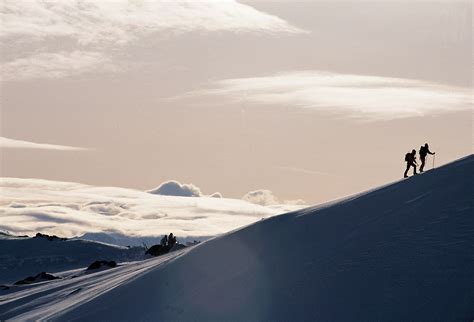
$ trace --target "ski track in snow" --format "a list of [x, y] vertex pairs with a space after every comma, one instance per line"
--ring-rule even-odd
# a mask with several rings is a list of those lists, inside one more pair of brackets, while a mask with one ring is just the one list
[[[122, 263], [118, 267], [99, 271], [100, 272], [86, 273], [76, 277], [68, 277], [62, 280], [58, 280], [22, 286], [13, 286], [19, 290], [4, 295], [0, 292], [0, 319], [7, 319], [12, 321], [41, 320], [49, 319], [66, 312], [71, 309], [87, 302], [116, 287], [132, 280], [144, 274], [148, 271], [160, 265], [189, 251], [189, 249], [186, 249], [143, 261], [126, 263]], [[76, 272], [85, 271], [83, 270], [73, 270]], [[3, 291], [4, 294], [9, 291]]]

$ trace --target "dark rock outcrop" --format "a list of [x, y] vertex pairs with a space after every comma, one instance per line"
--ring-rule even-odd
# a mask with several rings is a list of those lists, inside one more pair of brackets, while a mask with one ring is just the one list
[[22, 280], [15, 282], [14, 285], [22, 285], [36, 283], [44, 281], [48, 281], [52, 280], [61, 279], [61, 277], [50, 274], [45, 272], [41, 272], [35, 276], [30, 276]]
[[62, 238], [55, 235], [51, 235], [43, 234], [38, 232], [33, 238], [44, 238], [50, 241], [57, 240], [61, 240], [63, 241], [68, 239], [66, 238]]
[[159, 256], [167, 253], [170, 251], [170, 247], [167, 245], [152, 245], [145, 253], [145, 255], [150, 254], [148, 255], [155, 256]]
[[180, 250], [187, 247], [186, 246], [182, 244], [176, 243], [178, 244], [174, 244], [171, 248], [169, 245], [154, 245], [148, 249], [145, 253], [145, 255], [158, 256], [171, 252], [179, 250]]
[[99, 260], [101, 261], [96, 261], [92, 263], [92, 264], [88, 266], [87, 271], [103, 268], [113, 268], [117, 266], [117, 264], [115, 261], [111, 261]]

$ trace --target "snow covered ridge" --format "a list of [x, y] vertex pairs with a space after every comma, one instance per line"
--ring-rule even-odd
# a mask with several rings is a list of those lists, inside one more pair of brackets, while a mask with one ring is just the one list
[[[111, 187], [98, 187], [75, 183], [34, 179], [0, 178], [0, 229], [18, 235], [34, 235], [39, 232], [66, 237], [80, 236], [90, 233], [102, 233], [99, 235], [90, 234], [104, 240], [109, 239], [103, 233], [117, 236], [140, 237], [160, 236], [173, 232], [180, 237], [214, 236], [251, 223], [266, 217], [303, 207], [289, 205], [265, 207], [234, 199], [203, 197], [198, 198], [155, 195], [137, 190]], [[126, 240], [122, 238], [114, 238], [118, 240]], [[127, 241], [134, 241], [130, 237]]]
[[359, 321], [471, 321], [474, 317], [474, 215], [472, 210], [474, 159], [472, 155], [440, 168], [336, 202], [273, 217], [208, 241], [182, 252], [122, 266], [98, 273], [67, 280], [45, 282], [37, 286], [28, 286], [17, 292], [0, 295], [0, 319], [29, 320], [138, 321]]

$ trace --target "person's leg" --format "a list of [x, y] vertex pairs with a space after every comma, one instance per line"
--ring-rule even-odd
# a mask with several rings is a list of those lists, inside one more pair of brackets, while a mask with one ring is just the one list
[[413, 174], [416, 175], [417, 175], [417, 171], [416, 166], [415, 164], [412, 164], [413, 168]]
[[407, 167], [404, 173], [404, 175], [405, 179], [408, 175], [407, 174], [409, 170], [411, 165], [409, 164], [411, 163], [407, 163]]
[[424, 172], [423, 171], [425, 164], [425, 158], [423, 157], [421, 157], [421, 164], [419, 170], [420, 172]]

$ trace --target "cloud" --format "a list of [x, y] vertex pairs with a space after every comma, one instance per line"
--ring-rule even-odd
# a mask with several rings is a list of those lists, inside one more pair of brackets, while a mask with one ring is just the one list
[[233, 0], [212, 0], [204, 1], [182, 0], [169, 1], [165, 0], [149, 0], [132, 2], [127, 0], [105, 1], [82, 0], [62, 1], [31, 1], [5, 0], [2, 6], [2, 29], [0, 36], [11, 39], [21, 36], [39, 40], [53, 38], [70, 37], [79, 44], [90, 44], [111, 45], [122, 44], [135, 40], [141, 36], [158, 32], [178, 34], [196, 31], [220, 31], [243, 32], [272, 33], [301, 33], [306, 32], [291, 25], [279, 17], [262, 12]]
[[224, 198], [220, 192], [216, 192], [210, 195], [205, 195], [201, 192], [200, 188], [193, 184], [192, 183], [186, 184], [181, 183], [175, 180], [171, 180], [169, 181], [163, 182], [160, 186], [154, 189], [147, 191], [147, 192], [152, 194], [172, 196], [191, 197], [203, 197], [220, 198]]
[[[126, 0], [105, 1], [83, 0], [62, 1], [58, 0], [37, 1], [17, 0], [5, 0], [0, 7], [2, 26], [0, 33], [4, 58], [15, 57], [5, 62], [5, 68], [10, 71], [10, 77], [4, 80], [11, 80], [15, 70], [20, 72], [20, 78], [32, 75], [37, 77], [41, 75], [48, 77], [51, 70], [57, 78], [77, 74], [80, 70], [88, 71], [93, 66], [117, 52], [123, 52], [123, 47], [139, 40], [155, 41], [190, 32], [221, 32], [271, 34], [296, 34], [306, 32], [273, 15], [262, 12], [233, 0], [210, 0], [206, 1], [178, 0], [173, 1], [159, 0], [130, 1]], [[16, 58], [18, 51], [29, 51], [28, 58]], [[68, 60], [75, 66], [71, 69], [66, 68], [63, 63]], [[32, 70], [29, 74], [22, 72], [22, 67]]]
[[[286, 200], [282, 202], [273, 194], [273, 192], [267, 189], [259, 189], [257, 190], [251, 191], [244, 195], [242, 199], [251, 203], [263, 206], [270, 206], [275, 209], [284, 209], [288, 211], [299, 209], [307, 203], [303, 199], [292, 200]], [[297, 207], [291, 207], [295, 205]]]
[[26, 141], [12, 139], [4, 137], [0, 137], [0, 148], [5, 148], [28, 149], [34, 149], [49, 150], [72, 151], [84, 151], [89, 149], [84, 148], [60, 145], [47, 144], [37, 143]]
[[270, 190], [262, 189], [259, 190], [251, 191], [246, 194], [242, 197], [242, 199], [252, 203], [264, 206], [280, 204], [278, 200], [273, 194]]
[[285, 205], [289, 205], [300, 206], [306, 205], [306, 202], [302, 199], [296, 199], [294, 200], [286, 200], [282, 203]]
[[172, 180], [163, 183], [158, 187], [147, 192], [149, 193], [159, 195], [175, 196], [190, 197], [199, 197], [203, 196], [201, 190], [196, 186], [192, 184], [183, 184], [177, 181]]
[[0, 70], [2, 74], [2, 80], [19, 80], [45, 78], [61, 78], [66, 76], [79, 74], [92, 71], [111, 71], [119, 69], [112, 65], [109, 59], [103, 54], [98, 52], [76, 51], [68, 52], [62, 51], [55, 53], [41, 53], [32, 55], [28, 57], [15, 59], [0, 66]]
[[[204, 195], [199, 187], [193, 184], [184, 184], [174, 180], [170, 180], [163, 183], [157, 188], [147, 191], [149, 193], [157, 195], [169, 196], [190, 197], [199, 197], [224, 198], [220, 192], [216, 192], [210, 195]], [[276, 196], [270, 190], [264, 189], [258, 189], [260, 190], [251, 191], [246, 194], [241, 199], [254, 204], [263, 206], [290, 205], [305, 205], [304, 201], [300, 199], [296, 200], [287, 200], [280, 202]]]
[[316, 71], [304, 71], [302, 72], [291, 72], [259, 77], [227, 79], [212, 83], [209, 88], [188, 93], [180, 98], [200, 96], [216, 96], [220, 99], [224, 97], [235, 103], [245, 101], [257, 104], [277, 104], [291, 107], [308, 109], [352, 117], [374, 120], [387, 120], [428, 115], [429, 114], [472, 109], [472, 96], [471, 89], [454, 87], [417, 80], [374, 76], [344, 74]]
[[281, 166], [277, 166], [276, 168], [287, 171], [305, 174], [321, 176], [325, 176], [330, 175], [326, 172], [317, 171], [303, 168], [294, 167], [282, 166]]
[[0, 178], [0, 229], [6, 230], [18, 235], [26, 234], [31, 235], [40, 232], [68, 237], [82, 235], [86, 233], [113, 232], [128, 236], [157, 236], [174, 232], [178, 237], [195, 236], [214, 236], [254, 222], [262, 218], [271, 216], [284, 212], [280, 207], [271, 208], [259, 206], [242, 200], [221, 198], [193, 197], [186, 198], [171, 196], [157, 195], [132, 189], [92, 186], [70, 182], [63, 182], [35, 179]]

